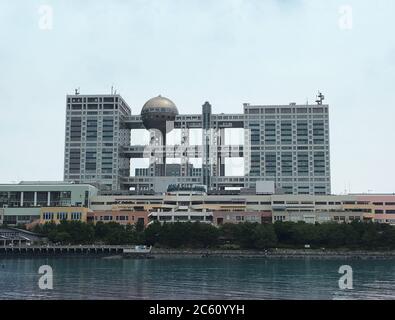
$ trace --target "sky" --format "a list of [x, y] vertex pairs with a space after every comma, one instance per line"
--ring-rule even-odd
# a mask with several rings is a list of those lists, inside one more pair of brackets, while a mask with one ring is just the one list
[[113, 85], [131, 107], [133, 114], [138, 114], [146, 100], [159, 94], [174, 100], [180, 113], [200, 113], [202, 104], [207, 100], [212, 104], [214, 113], [242, 113], [242, 104], [280, 104], [314, 102], [318, 90], [323, 92], [330, 107], [330, 139], [332, 193], [356, 192], [395, 193], [395, 132], [394, 127], [395, 111], [392, 93], [395, 82], [395, 19], [395, 0], [381, 0], [181, 0], [66, 0], [0, 0], [0, 184], [25, 180], [63, 180], [63, 170], [66, 94], [72, 94], [78, 86], [82, 94], [109, 93]]

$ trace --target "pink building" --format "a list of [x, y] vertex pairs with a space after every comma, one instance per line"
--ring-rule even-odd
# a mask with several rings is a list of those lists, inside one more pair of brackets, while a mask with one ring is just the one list
[[366, 215], [371, 217], [374, 222], [393, 224], [395, 225], [395, 194], [359, 194], [355, 196], [357, 197], [357, 202], [356, 206], [363, 206], [369, 209], [370, 213]]

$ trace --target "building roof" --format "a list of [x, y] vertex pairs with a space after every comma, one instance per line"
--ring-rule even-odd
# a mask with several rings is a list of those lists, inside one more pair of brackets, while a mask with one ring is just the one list
[[162, 109], [170, 109], [178, 114], [178, 111], [176, 105], [169, 99], [160, 95], [159, 96], [152, 98], [145, 103], [142, 109], [142, 113], [151, 109], [159, 108]]

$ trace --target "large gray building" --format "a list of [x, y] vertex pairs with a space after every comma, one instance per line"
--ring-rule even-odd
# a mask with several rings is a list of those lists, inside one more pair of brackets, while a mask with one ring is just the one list
[[122, 124], [129, 119], [131, 115], [131, 111], [128, 105], [120, 95], [76, 95], [67, 95], [65, 147], [64, 180], [89, 183], [94, 184], [100, 184], [102, 189], [114, 190], [122, 188], [122, 178], [129, 176], [130, 169], [129, 158], [123, 157], [121, 152], [123, 148], [130, 146], [130, 130], [122, 128]]
[[[113, 190], [164, 191], [168, 184], [205, 184], [209, 190], [221, 190], [229, 188], [248, 188], [255, 187], [257, 181], [274, 181], [277, 191], [292, 194], [330, 194], [329, 121], [328, 105], [322, 104], [323, 96], [320, 94], [315, 104], [263, 105], [244, 104], [243, 114], [216, 114], [212, 112], [212, 106], [207, 102], [203, 105], [201, 114], [179, 114], [176, 105], [167, 98], [159, 96], [149, 100], [144, 106], [140, 115], [132, 115], [129, 106], [119, 95], [85, 95], [77, 94], [67, 96], [66, 138], [65, 157], [65, 180], [83, 183], [98, 183], [102, 189]], [[225, 159], [232, 157], [244, 158], [244, 175], [236, 176], [228, 176], [225, 167]], [[237, 145], [225, 142], [225, 129], [244, 129], [244, 143]], [[150, 145], [142, 145], [135, 141], [130, 141], [130, 130], [150, 130]], [[138, 175], [130, 177], [130, 159], [149, 158], [149, 168], [137, 170]], [[172, 130], [180, 130], [181, 140], [179, 145], [166, 145], [166, 134]], [[198, 145], [189, 145], [190, 129], [201, 129], [202, 143]], [[190, 158], [201, 158], [201, 168], [194, 168], [191, 164]], [[166, 158], [177, 158], [181, 160], [178, 165], [166, 165]]]

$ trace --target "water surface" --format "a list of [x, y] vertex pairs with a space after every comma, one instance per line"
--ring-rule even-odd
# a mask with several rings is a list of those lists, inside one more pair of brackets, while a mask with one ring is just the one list
[[[306, 258], [297, 260], [210, 258], [176, 258], [137, 260], [129, 259], [71, 258], [12, 258], [0, 260], [0, 299], [331, 299], [395, 299], [395, 260], [318, 260]], [[350, 265], [353, 269], [353, 280], [354, 290], [339, 290], [338, 281], [341, 276], [338, 272], [340, 265]], [[40, 265], [50, 265], [53, 269], [53, 290], [40, 290], [37, 282], [41, 276], [38, 272]]]

